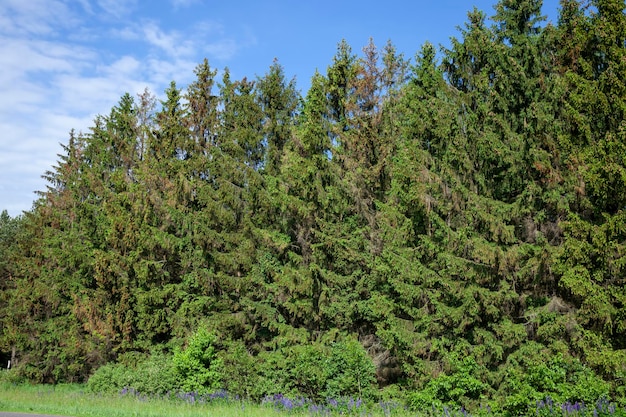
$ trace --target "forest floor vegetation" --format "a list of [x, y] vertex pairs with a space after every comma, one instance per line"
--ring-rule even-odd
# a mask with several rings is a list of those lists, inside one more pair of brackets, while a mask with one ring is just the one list
[[[0, 411], [31, 413], [43, 413], [52, 415], [80, 417], [179, 417], [204, 416], [236, 417], [311, 416], [395, 416], [399, 417], [408, 416], [450, 417], [495, 416], [502, 415], [486, 406], [472, 413], [465, 410], [434, 406], [430, 409], [421, 411], [412, 411], [395, 401], [381, 401], [377, 403], [365, 403], [358, 399], [328, 399], [325, 404], [316, 404], [303, 398], [291, 398], [281, 395], [276, 395], [266, 398], [260, 403], [229, 396], [226, 392], [221, 391], [208, 395], [201, 395], [193, 393], [158, 396], [148, 396], [131, 389], [125, 389], [117, 394], [98, 394], [89, 392], [85, 384], [60, 384], [56, 385], [36, 384], [16, 384], [0, 382]], [[572, 403], [557, 404], [548, 399], [537, 403], [535, 408], [529, 415], [544, 417], [560, 416], [569, 417], [601, 417], [605, 416], [618, 417], [626, 417], [626, 411], [603, 399], [592, 405], [581, 403]]]

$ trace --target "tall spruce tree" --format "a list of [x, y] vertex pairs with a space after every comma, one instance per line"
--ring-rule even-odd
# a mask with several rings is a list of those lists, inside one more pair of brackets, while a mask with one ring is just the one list
[[264, 129], [264, 139], [267, 149], [267, 159], [264, 165], [264, 170], [271, 175], [276, 175], [279, 170], [285, 145], [292, 137], [292, 128], [298, 103], [298, 97], [295, 86], [295, 80], [286, 83], [283, 67], [275, 60], [266, 75], [258, 79], [256, 86], [259, 103], [264, 115], [263, 125]]

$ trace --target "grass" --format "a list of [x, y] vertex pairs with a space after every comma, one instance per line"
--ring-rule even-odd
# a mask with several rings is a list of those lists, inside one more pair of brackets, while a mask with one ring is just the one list
[[[258, 404], [245, 401], [217, 399], [205, 402], [193, 400], [170, 399], [147, 398], [139, 395], [101, 395], [85, 392], [85, 386], [77, 384], [55, 385], [18, 385], [0, 381], [0, 411], [47, 414], [74, 417], [176, 417], [282, 417], [349, 416], [388, 417], [420, 416], [441, 417], [470, 417], [463, 411], [439, 410], [422, 413], [409, 412], [402, 407], [386, 404], [376, 404], [368, 409], [361, 407], [354, 408], [354, 403], [345, 402], [337, 407], [337, 401], [321, 409], [308, 406], [286, 410], [286, 404], [290, 409], [293, 400], [277, 395], [270, 399], [264, 404]], [[533, 413], [533, 417], [626, 417], [626, 411], [606, 402], [599, 402], [594, 406], [582, 409], [576, 404], [553, 405], [541, 402]], [[482, 412], [476, 415], [492, 417], [496, 414]]]
[[269, 408], [253, 404], [241, 402], [222, 402], [207, 404], [192, 404], [179, 401], [160, 399], [149, 399], [132, 396], [112, 396], [96, 395], [84, 392], [82, 385], [59, 385], [55, 386], [35, 385], [12, 385], [6, 384], [0, 386], [0, 410], [7, 411], [50, 414], [77, 417], [189, 417], [206, 416], [241, 417], [266, 417], [285, 415]]
[[180, 400], [148, 398], [132, 395], [101, 395], [85, 392], [84, 385], [75, 384], [57, 385], [16, 385], [8, 383], [0, 383], [0, 411], [48, 414], [75, 417], [194, 417], [202, 416], [209, 417], [292, 417], [332, 416], [343, 415], [366, 416], [415, 416], [415, 412], [410, 414], [400, 407], [392, 410], [388, 408], [378, 406], [372, 410], [360, 409], [351, 413], [329, 412], [328, 409], [314, 412], [304, 409], [287, 411], [277, 409], [278, 402], [272, 401], [266, 404], [259, 404], [236, 400], [221, 400], [208, 403], [192, 403]]

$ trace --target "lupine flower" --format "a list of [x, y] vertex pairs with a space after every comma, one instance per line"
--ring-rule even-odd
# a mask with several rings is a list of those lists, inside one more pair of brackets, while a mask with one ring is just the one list
[[212, 400], [228, 400], [229, 396], [227, 391], [223, 389], [221, 389], [209, 395], [209, 399]]

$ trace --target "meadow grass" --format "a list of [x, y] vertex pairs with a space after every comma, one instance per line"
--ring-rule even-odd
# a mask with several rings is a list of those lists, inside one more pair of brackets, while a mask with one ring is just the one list
[[[99, 395], [84, 392], [84, 386], [78, 385], [59, 385], [55, 386], [37, 385], [30, 386], [5, 384], [0, 386], [0, 411], [7, 411], [48, 414], [78, 417], [183, 417], [211, 416], [238, 417], [285, 416], [286, 414], [261, 405], [241, 401], [219, 402], [207, 404], [191, 404], [183, 401], [125, 396]], [[299, 415], [294, 413], [289, 415]]]
[[[337, 408], [328, 405], [320, 409], [312, 407], [297, 407], [286, 409], [284, 404], [292, 404], [292, 400], [279, 395], [275, 396], [264, 404], [228, 399], [230, 400], [190, 401], [188, 396], [182, 396], [177, 399], [149, 398], [139, 395], [105, 395], [86, 392], [84, 385], [77, 384], [49, 385], [19, 385], [0, 382], [0, 411], [46, 414], [73, 417], [263, 417], [313, 417], [318, 416], [417, 417], [470, 417], [470, 414], [462, 410], [434, 409], [423, 412], [411, 412], [400, 406], [389, 403], [374, 404], [369, 407], [345, 408], [347, 402]], [[606, 401], [599, 401], [595, 406], [583, 407], [579, 403], [559, 405], [541, 401], [533, 412], [525, 414], [535, 417], [626, 417], [626, 411]], [[483, 411], [474, 416], [493, 417], [499, 414]]]
[[212, 401], [207, 403], [168, 399], [150, 398], [133, 395], [103, 395], [86, 392], [84, 385], [74, 384], [54, 385], [18, 385], [7, 383], [0, 383], [0, 411], [47, 414], [74, 417], [194, 417], [202, 416], [209, 417], [299, 417], [347, 415], [364, 416], [415, 416], [415, 413], [411, 413], [399, 407], [392, 409], [378, 406], [371, 409], [364, 408], [350, 412], [331, 411], [327, 409], [322, 411], [277, 409], [275, 403], [261, 404], [237, 400]]

